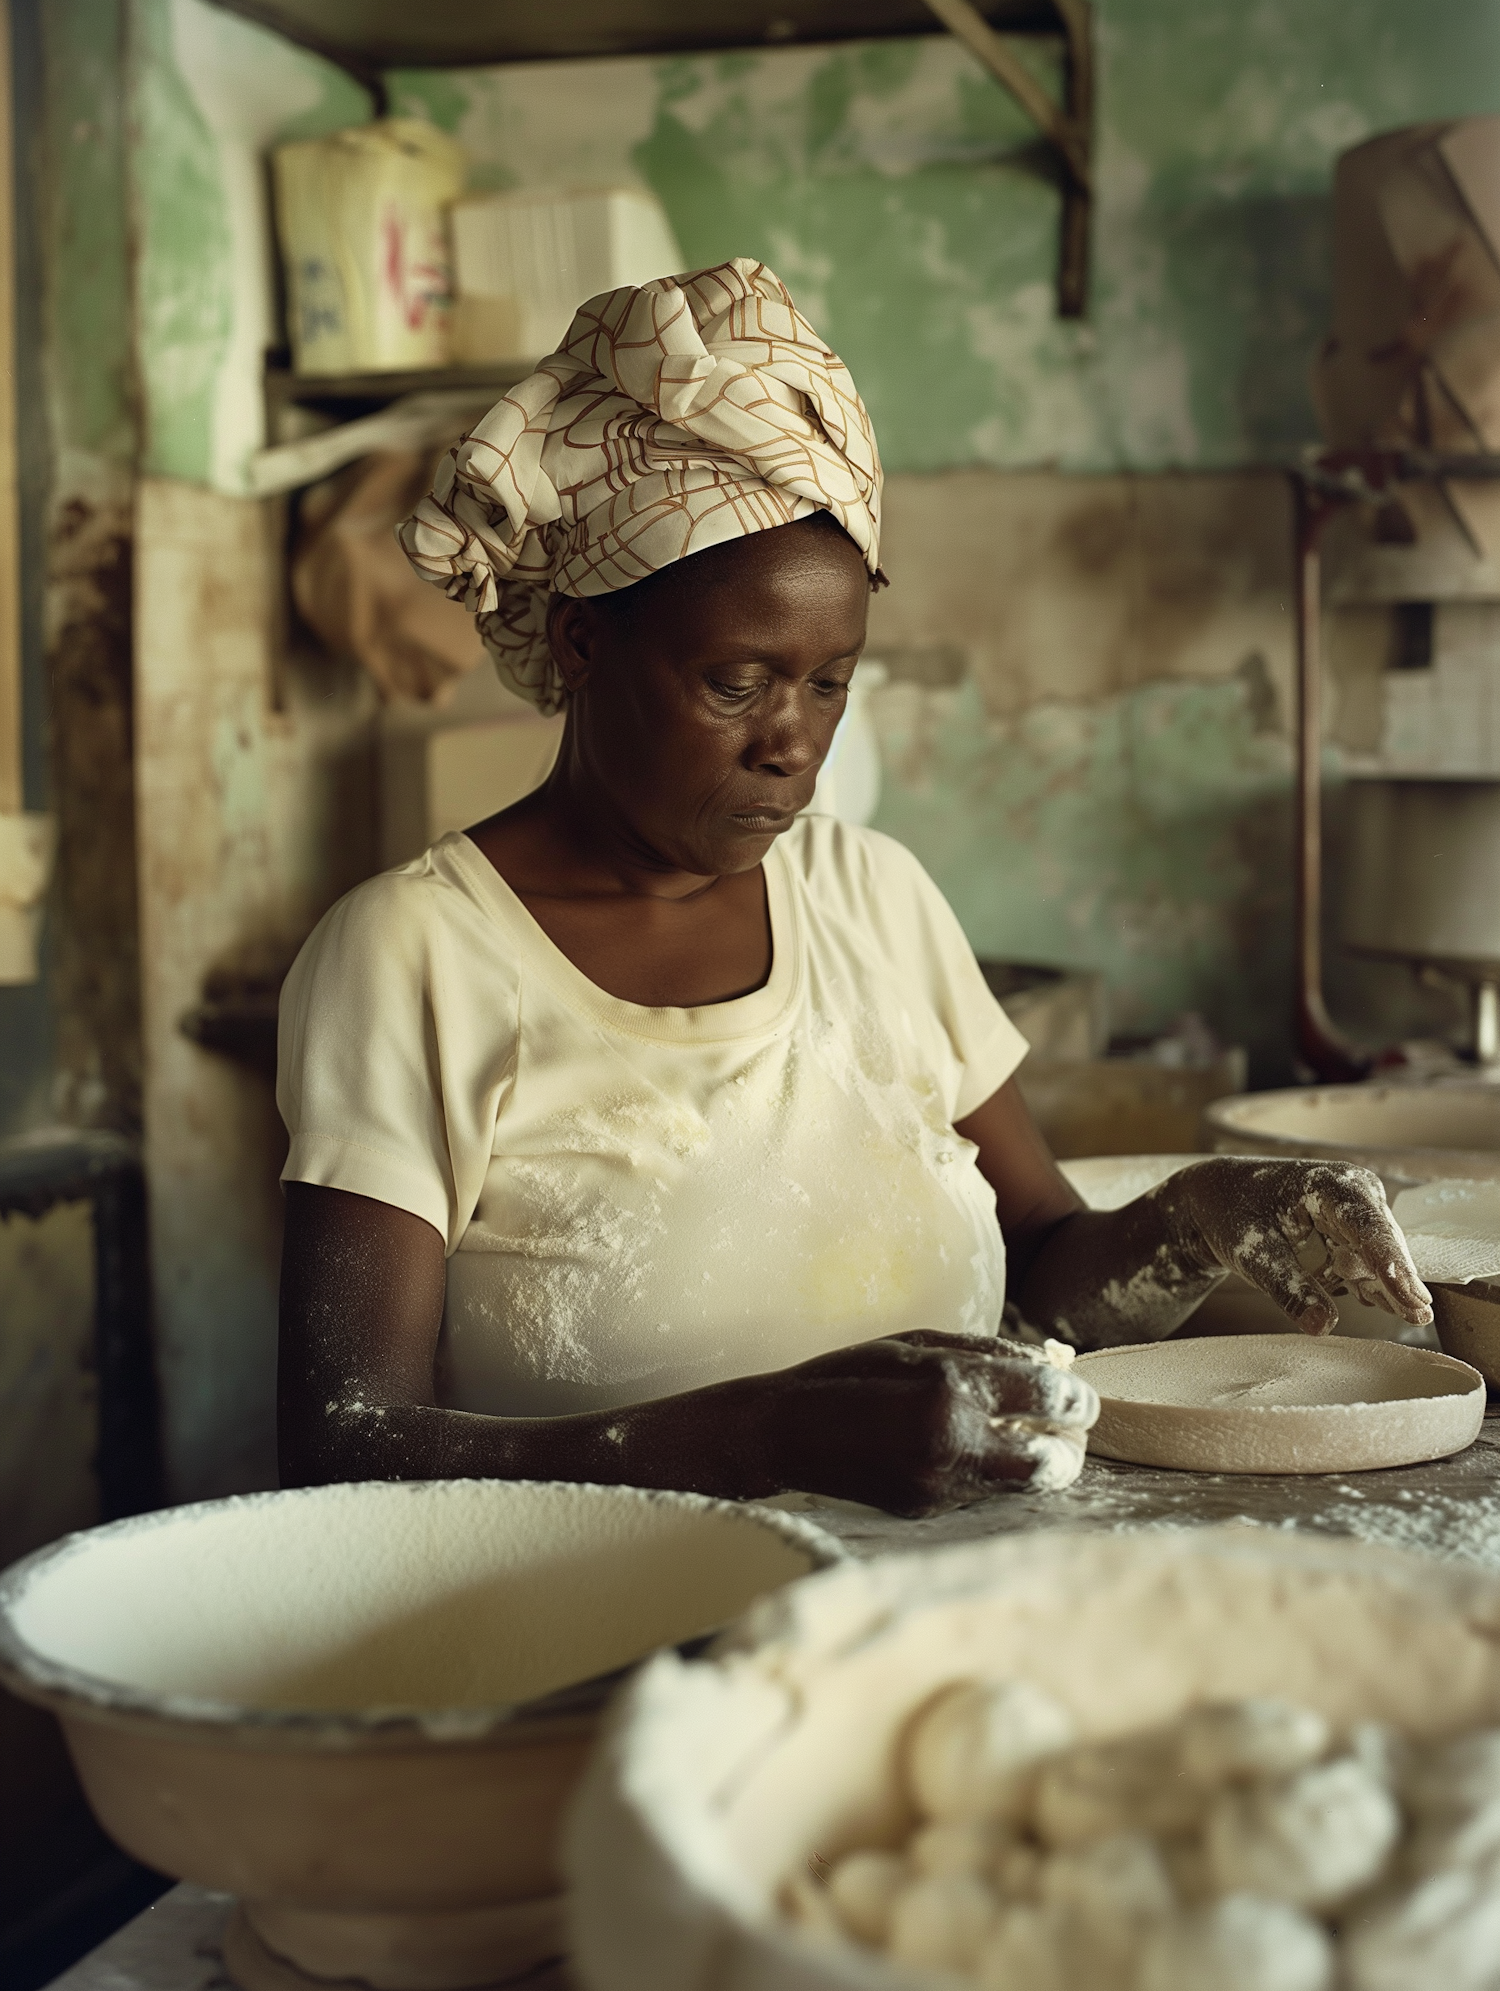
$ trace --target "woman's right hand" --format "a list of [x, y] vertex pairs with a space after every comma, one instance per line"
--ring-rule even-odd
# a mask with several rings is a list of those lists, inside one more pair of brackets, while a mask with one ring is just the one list
[[738, 1387], [767, 1390], [765, 1444], [783, 1486], [860, 1501], [906, 1517], [934, 1513], [1002, 1491], [1050, 1490], [1071, 1483], [1081, 1462], [1085, 1434], [1099, 1414], [1098, 1395], [1084, 1378], [1020, 1354], [993, 1338], [924, 1333], [873, 1341], [827, 1354], [776, 1375], [744, 1380]]

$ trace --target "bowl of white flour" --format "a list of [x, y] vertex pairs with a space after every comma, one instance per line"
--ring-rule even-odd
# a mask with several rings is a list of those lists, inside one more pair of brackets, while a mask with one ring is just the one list
[[118, 1843], [162, 1872], [241, 1897], [226, 1939], [229, 1972], [243, 1991], [355, 1978], [376, 1991], [432, 1991], [494, 1983], [559, 1953], [561, 1920], [558, 1825], [596, 1732], [610, 1677], [659, 1647], [717, 1630], [770, 1590], [838, 1557], [838, 1547], [797, 1517], [694, 1496], [606, 1486], [470, 1480], [344, 1484], [250, 1495], [155, 1513], [69, 1536], [0, 1575], [0, 1678], [17, 1693], [57, 1713], [94, 1812]]

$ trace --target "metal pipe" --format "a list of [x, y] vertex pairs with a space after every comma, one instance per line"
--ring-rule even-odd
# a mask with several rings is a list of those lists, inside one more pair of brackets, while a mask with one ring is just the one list
[[1292, 472], [1296, 548], [1295, 621], [1297, 704], [1295, 809], [1295, 1042], [1299, 1056], [1317, 1080], [1338, 1082], [1361, 1078], [1371, 1069], [1374, 1059], [1357, 1051], [1333, 1025], [1324, 999], [1322, 969], [1322, 798], [1321, 535], [1339, 499], [1326, 496], [1299, 472]]

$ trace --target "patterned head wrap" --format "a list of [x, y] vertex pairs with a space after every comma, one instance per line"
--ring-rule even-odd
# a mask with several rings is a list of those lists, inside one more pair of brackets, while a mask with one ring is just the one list
[[705, 270], [603, 293], [581, 306], [561, 347], [500, 401], [440, 465], [432, 492], [396, 530], [416, 571], [469, 608], [503, 679], [546, 713], [561, 710], [567, 695], [548, 648], [544, 622], [550, 592], [586, 597], [622, 590], [689, 554], [826, 510], [844, 527], [878, 578], [881, 471], [872, 425], [847, 369], [798, 313], [784, 285], [764, 265], [740, 259]]

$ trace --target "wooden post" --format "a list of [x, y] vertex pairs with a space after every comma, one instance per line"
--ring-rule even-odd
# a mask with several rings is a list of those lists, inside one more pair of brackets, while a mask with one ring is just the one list
[[1063, 104], [1055, 103], [980, 13], [973, 0], [926, 0], [927, 7], [1011, 95], [1053, 146], [1059, 161], [1064, 196], [1058, 270], [1058, 310], [1062, 317], [1079, 318], [1086, 314], [1092, 198], [1093, 46], [1091, 10], [1086, 0], [1052, 0], [1066, 41]]
[[1092, 17], [1087, 0], [1053, 0], [1066, 29], [1065, 111], [1081, 154], [1082, 171], [1071, 169], [1065, 177], [1058, 269], [1058, 308], [1061, 318], [1081, 318], [1087, 315], [1090, 240], [1093, 207], [1092, 152], [1094, 114], [1094, 71]]

